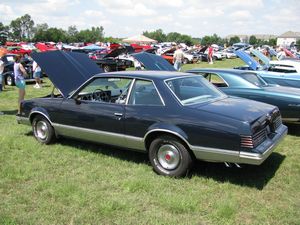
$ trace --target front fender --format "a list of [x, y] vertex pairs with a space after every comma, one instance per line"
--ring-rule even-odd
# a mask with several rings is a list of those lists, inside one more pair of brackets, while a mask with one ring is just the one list
[[52, 122], [51, 120], [48, 111], [41, 107], [35, 107], [30, 111], [29, 115], [29, 119], [32, 124], [33, 118], [37, 115], [41, 115], [45, 117], [49, 122], [52, 126]]

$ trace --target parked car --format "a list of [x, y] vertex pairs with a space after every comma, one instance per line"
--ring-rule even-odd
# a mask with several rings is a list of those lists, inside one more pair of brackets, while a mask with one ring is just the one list
[[57, 50], [57, 49], [53, 43], [47, 43], [39, 42], [35, 44], [35, 46], [38, 50], [42, 52], [51, 51]]
[[127, 52], [126, 48], [122, 46], [117, 48], [116, 48], [109, 52], [110, 53], [102, 54], [98, 54], [95, 60], [95, 61], [99, 66], [101, 68], [105, 71], [103, 72], [117, 71], [121, 71], [126, 70], [126, 68], [132, 65], [132, 62], [130, 60], [124, 59], [120, 59], [119, 56]]
[[224, 56], [228, 59], [236, 58], [237, 56], [234, 52], [233, 50], [229, 49], [225, 49], [221, 52], [224, 52], [222, 53], [226, 55]]
[[[14, 63], [16, 55], [17, 54], [11, 54], [9, 53], [1, 57], [1, 59], [4, 63], [4, 70], [2, 75], [5, 83], [6, 85], [13, 86], [15, 85], [14, 72]], [[21, 62], [27, 72], [28, 76], [25, 79], [26, 82], [32, 82], [36, 79], [33, 78], [32, 68], [32, 64], [33, 62], [31, 59], [24, 57], [21, 60]]]
[[283, 73], [300, 73], [300, 63], [295, 60], [286, 60], [272, 61], [260, 52], [256, 50], [251, 50], [252, 54], [259, 58], [259, 60], [265, 65], [262, 65], [254, 59], [248, 54], [242, 51], [243, 50], [237, 50], [239, 51], [235, 51], [235, 52], [247, 65], [248, 66], [236, 67], [236, 69], [251, 70], [261, 70], [274, 72]]
[[213, 60], [222, 60], [226, 58], [226, 55], [221, 51], [214, 51], [213, 54]]
[[120, 60], [119, 56], [127, 52], [127, 48], [126, 48], [122, 46], [121, 47], [117, 47], [112, 50], [111, 50], [104, 48], [97, 50], [85, 48], [79, 48], [70, 50], [73, 52], [83, 53], [87, 54], [90, 59], [94, 60], [97, 64], [104, 72], [117, 71], [121, 71], [132, 65], [132, 61], [123, 58], [121, 59]]
[[21, 48], [23, 47], [17, 46], [10, 46], [12, 47], [7, 47], [7, 52], [11, 54], [16, 54], [24, 56], [29, 56], [32, 51], [32, 50]]
[[225, 93], [232, 96], [236, 96], [267, 103], [270, 104], [275, 105], [279, 108], [284, 122], [289, 122], [300, 123], [300, 89], [269, 84], [261, 77], [254, 72], [241, 70], [225, 69], [206, 69], [193, 69], [186, 72], [202, 75], [209, 81], [219, 88]]
[[[195, 55], [190, 53], [191, 52], [183, 52], [184, 57], [183, 62], [183, 64], [194, 63], [198, 61], [198, 56]], [[160, 55], [165, 59], [170, 63], [173, 64], [173, 56], [176, 49], [174, 48], [172, 48], [165, 51]]]
[[50, 52], [33, 54], [33, 58], [46, 72], [54, 84], [60, 91], [61, 95], [50, 95], [45, 97], [23, 101], [21, 105], [21, 113], [17, 118], [18, 123], [32, 126], [33, 134], [38, 141], [45, 144], [51, 143], [56, 137], [63, 136], [112, 145], [136, 150], [148, 153], [149, 159], [155, 171], [159, 174], [169, 176], [178, 177], [186, 175], [192, 166], [194, 159], [219, 162], [241, 163], [259, 165], [271, 154], [276, 144], [280, 142], [287, 132], [287, 127], [281, 123], [281, 117], [277, 107], [263, 103], [227, 96], [217, 89], [201, 76], [178, 72], [148, 71], [132, 71], [103, 73], [92, 76], [99, 69], [86, 55], [73, 53]]

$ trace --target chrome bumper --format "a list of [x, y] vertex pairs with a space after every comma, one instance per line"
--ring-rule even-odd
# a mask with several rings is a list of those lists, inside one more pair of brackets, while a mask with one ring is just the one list
[[263, 163], [270, 155], [274, 150], [275, 148], [280, 142], [287, 134], [288, 130], [286, 126], [285, 125], [281, 125], [276, 131], [276, 135], [271, 139], [269, 139], [257, 147], [256, 150], [261, 153], [240, 152], [239, 159], [238, 163], [250, 164], [255, 165], [259, 165]]
[[256, 148], [254, 151], [260, 153], [248, 152], [241, 152], [234, 150], [230, 150], [211, 148], [197, 146], [193, 146], [189, 145], [190, 148], [194, 154], [197, 159], [206, 161], [215, 162], [222, 162], [235, 163], [246, 164], [259, 165], [264, 162], [274, 150], [277, 145], [286, 135], [288, 130], [285, 125], [281, 125], [276, 131], [276, 135], [272, 139], [268, 139]]

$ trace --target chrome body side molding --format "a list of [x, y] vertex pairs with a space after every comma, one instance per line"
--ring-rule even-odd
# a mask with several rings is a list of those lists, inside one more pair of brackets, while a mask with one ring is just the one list
[[91, 129], [72, 126], [58, 124], [53, 122], [53, 126], [55, 130], [58, 135], [81, 139], [93, 142], [123, 147], [127, 148], [134, 149], [141, 151], [146, 151], [143, 140], [142, 138], [134, 137], [132, 136], [115, 133], [102, 131]]

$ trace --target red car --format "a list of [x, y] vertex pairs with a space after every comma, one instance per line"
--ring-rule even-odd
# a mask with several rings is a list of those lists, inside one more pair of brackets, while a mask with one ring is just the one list
[[19, 46], [9, 46], [11, 47], [7, 47], [7, 53], [22, 55], [24, 56], [25, 55], [30, 55], [32, 51], [30, 50], [26, 50], [22, 48]]
[[41, 51], [42, 52], [50, 51], [55, 50], [57, 50], [57, 48], [53, 45], [46, 43], [37, 43], [36, 42], [35, 47]]
[[173, 61], [173, 56], [176, 49], [174, 48], [172, 48], [164, 52], [161, 56], [169, 62], [169, 63], [174, 64]]

